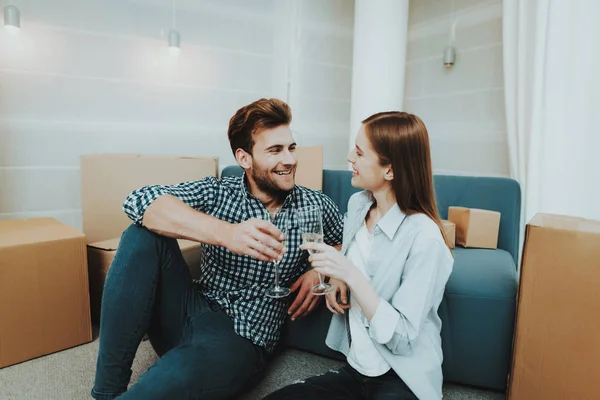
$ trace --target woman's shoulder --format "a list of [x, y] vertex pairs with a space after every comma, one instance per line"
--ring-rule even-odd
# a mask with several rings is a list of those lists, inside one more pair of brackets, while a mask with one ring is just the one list
[[444, 243], [444, 240], [442, 234], [438, 225], [435, 221], [425, 214], [421, 213], [417, 213], [411, 215], [407, 217], [410, 222], [409, 225], [412, 231], [414, 236], [424, 240], [427, 239], [433, 239]]
[[372, 201], [370, 193], [366, 190], [362, 190], [351, 195], [348, 201], [348, 212], [349, 214], [356, 211], [362, 205], [367, 202]]

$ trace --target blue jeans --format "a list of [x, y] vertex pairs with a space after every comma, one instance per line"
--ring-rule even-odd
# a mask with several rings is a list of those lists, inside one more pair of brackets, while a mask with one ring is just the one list
[[333, 370], [323, 375], [316, 376], [285, 387], [267, 396], [263, 400], [300, 400], [305, 399], [338, 400], [344, 399], [353, 400], [417, 400], [417, 398], [399, 376], [392, 370], [382, 376], [374, 377], [364, 376], [347, 364], [339, 370]]
[[[115, 399], [224, 399], [231, 398], [255, 385], [262, 377], [267, 359], [266, 350], [235, 333], [232, 319], [217, 305], [207, 300], [197, 289], [175, 239], [166, 238], [137, 225], [132, 225], [123, 233], [120, 244], [108, 273], [103, 293], [98, 356], [95, 382], [91, 395], [98, 400]], [[127, 389], [131, 376], [131, 366], [138, 347], [146, 332], [160, 359], [140, 377], [138, 382]]]

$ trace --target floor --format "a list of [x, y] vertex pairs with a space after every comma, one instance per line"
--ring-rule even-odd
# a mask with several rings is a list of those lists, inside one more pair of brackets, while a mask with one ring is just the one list
[[[96, 357], [98, 348], [98, 341], [96, 335], [94, 340], [90, 343], [8, 367], [0, 369], [0, 400], [64, 400], [91, 399], [89, 392], [93, 384]], [[327, 371], [340, 365], [338, 361], [295, 350], [288, 350], [271, 363], [268, 374], [261, 384], [251, 392], [239, 397], [239, 400], [258, 400], [268, 393], [294, 381]], [[452, 384], [444, 384], [444, 399], [457, 400], [505, 400], [505, 394]], [[132, 383], [156, 360], [156, 356], [149, 342], [145, 341], [140, 345], [134, 362]]]

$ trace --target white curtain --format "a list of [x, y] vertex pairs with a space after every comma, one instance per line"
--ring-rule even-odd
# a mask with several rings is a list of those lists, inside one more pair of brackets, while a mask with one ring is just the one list
[[600, 219], [600, 0], [503, 0], [503, 28], [505, 101], [511, 175], [521, 183], [523, 198], [523, 222], [527, 222], [538, 212], [561, 214]]

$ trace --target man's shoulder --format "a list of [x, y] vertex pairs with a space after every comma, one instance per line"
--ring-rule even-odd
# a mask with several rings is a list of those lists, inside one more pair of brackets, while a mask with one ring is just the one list
[[216, 182], [220, 185], [224, 187], [239, 188], [243, 178], [240, 176], [226, 176], [222, 177], [218, 178], [220, 179], [215, 178]]
[[233, 176], [220, 177], [216, 177], [211, 175], [200, 179], [193, 182], [194, 186], [199, 189], [205, 190], [209, 190], [215, 195], [219, 197], [223, 196], [228, 197], [234, 194], [240, 190], [240, 183], [242, 178]]
[[326, 195], [322, 190], [311, 189], [307, 187], [299, 185], [295, 186], [297, 201], [303, 205], [321, 204], [325, 201], [329, 201], [333, 202], [333, 200]]

